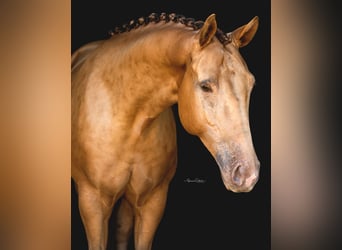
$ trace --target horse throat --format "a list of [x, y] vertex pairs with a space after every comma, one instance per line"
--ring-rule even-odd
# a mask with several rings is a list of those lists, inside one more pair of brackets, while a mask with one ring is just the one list
[[126, 97], [130, 99], [122, 101], [130, 102], [125, 113], [127, 118], [132, 118], [132, 123], [131, 123], [134, 134], [140, 136], [145, 129], [166, 109], [170, 107], [178, 101], [178, 87], [184, 73], [182, 69], [174, 69], [171, 68], [167, 69], [159, 69], [160, 76], [156, 75], [156, 79], [146, 80], [144, 76], [140, 80], [136, 86], [131, 88], [130, 94]]

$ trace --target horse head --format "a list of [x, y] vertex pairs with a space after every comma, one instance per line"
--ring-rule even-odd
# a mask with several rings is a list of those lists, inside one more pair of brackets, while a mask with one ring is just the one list
[[239, 52], [239, 48], [247, 45], [253, 39], [258, 27], [258, 17], [254, 17], [249, 23], [225, 35], [230, 39], [227, 43], [222, 43], [216, 38], [217, 26], [214, 14], [207, 18], [202, 27], [198, 30], [191, 43], [192, 51], [188, 59], [184, 76], [178, 92], [178, 109], [181, 122], [186, 131], [199, 137], [208, 150], [215, 159], [219, 167], [223, 181], [227, 189], [236, 192], [248, 192], [252, 190], [258, 179], [260, 165], [253, 146], [249, 122], [249, 99], [255, 81], [254, 77], [248, 69], [247, 65]]

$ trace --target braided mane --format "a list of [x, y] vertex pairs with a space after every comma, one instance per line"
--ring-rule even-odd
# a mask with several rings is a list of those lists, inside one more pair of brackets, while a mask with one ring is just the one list
[[[187, 18], [182, 15], [178, 15], [174, 13], [169, 14], [163, 13], [160, 14], [152, 13], [149, 16], [145, 17], [141, 17], [134, 21], [134, 19], [127, 23], [120, 26], [115, 27], [114, 30], [109, 31], [109, 35], [113, 36], [114, 35], [130, 31], [135, 29], [146, 25], [150, 23], [156, 23], [163, 22], [167, 23], [169, 22], [180, 23], [186, 26], [186, 27], [190, 27], [194, 30], [198, 30], [203, 26], [204, 22], [199, 20], [196, 20], [192, 18]], [[231, 42], [231, 38], [228, 34], [227, 36], [222, 30], [218, 29], [217, 30], [215, 35], [222, 44], [227, 44]]]

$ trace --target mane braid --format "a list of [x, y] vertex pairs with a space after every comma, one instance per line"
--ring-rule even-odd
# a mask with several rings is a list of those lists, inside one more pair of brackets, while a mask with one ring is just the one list
[[[199, 20], [197, 21], [192, 18], [186, 18], [185, 16], [176, 14], [174, 13], [168, 14], [164, 13], [159, 14], [153, 13], [146, 17], [141, 17], [136, 20], [132, 20], [120, 26], [115, 27], [114, 29], [108, 32], [110, 36], [123, 33], [128, 32], [137, 28], [145, 26], [150, 23], [156, 23], [163, 22], [167, 23], [169, 22], [180, 23], [186, 26], [186, 27], [190, 27], [194, 30], [198, 30], [203, 27], [204, 22]], [[226, 34], [221, 30], [217, 28], [216, 34], [215, 35], [222, 44], [227, 44], [231, 42], [231, 36], [228, 34]]]

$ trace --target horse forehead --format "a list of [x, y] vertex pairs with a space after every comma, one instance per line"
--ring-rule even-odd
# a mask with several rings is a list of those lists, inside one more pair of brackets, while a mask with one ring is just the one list
[[227, 48], [222, 48], [218, 47], [218, 48], [205, 49], [200, 53], [197, 56], [193, 64], [193, 69], [199, 73], [208, 74], [217, 74], [233, 72], [238, 73], [243, 73], [249, 74], [247, 65], [241, 55], [237, 49]]
[[224, 53], [223, 49], [217, 48], [214, 48], [210, 49], [205, 49], [199, 52], [195, 55], [193, 56], [192, 67], [194, 71], [201, 72], [207, 72], [216, 71], [219, 67], [223, 66], [224, 57]]
[[224, 57], [226, 52], [224, 48], [221, 46], [217, 46], [212, 45], [214, 46], [208, 46], [199, 53], [199, 57], [198, 55], [200, 61], [211, 61], [220, 64]]
[[244, 69], [248, 71], [247, 65], [245, 61], [237, 48], [236, 49], [234, 45], [229, 44], [225, 46], [226, 57], [227, 63], [230, 67], [240, 67], [238, 68]]

